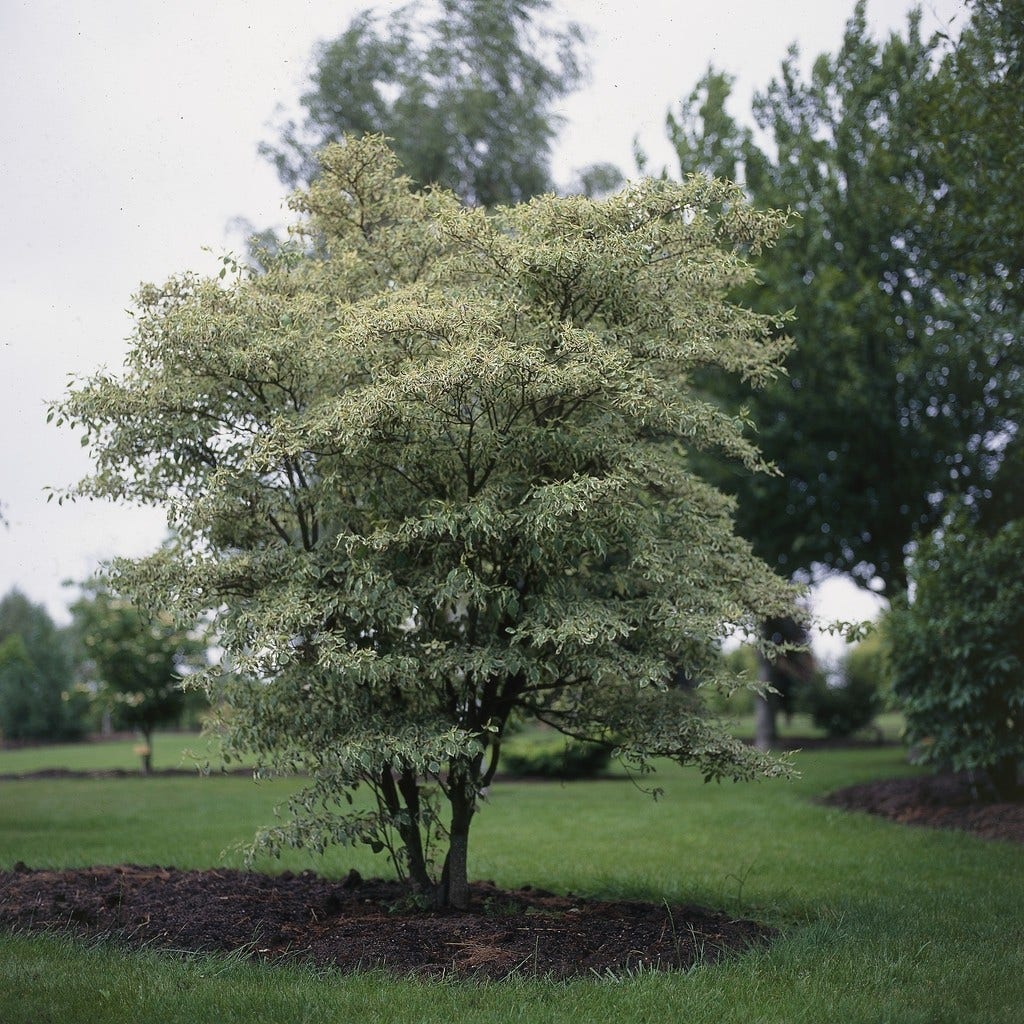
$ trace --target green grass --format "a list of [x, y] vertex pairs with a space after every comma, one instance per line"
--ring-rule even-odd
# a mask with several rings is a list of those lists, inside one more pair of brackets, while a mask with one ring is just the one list
[[[842, 784], [909, 770], [897, 748], [802, 753], [800, 780], [704, 787], [692, 772], [669, 770], [658, 777], [666, 796], [655, 804], [624, 779], [562, 784], [498, 784], [474, 827], [471, 874], [507, 885], [532, 884], [562, 891], [705, 903], [776, 924], [785, 934], [771, 949], [680, 976], [647, 975], [557, 985], [523, 975], [503, 984], [405, 982], [376, 975], [345, 978], [298, 968], [265, 968], [236, 958], [186, 957], [124, 951], [60, 938], [0, 935], [0, 1022], [114, 1021], [523, 1021], [908, 1022], [1019, 1022], [1024, 1001], [1024, 855], [1019, 847], [951, 832], [909, 828], [816, 805], [811, 797]], [[217, 777], [0, 782], [0, 866], [23, 860], [34, 867], [129, 862], [203, 866], [240, 862], [240, 854], [220, 851], [248, 837], [292, 785]], [[310, 867], [337, 876], [353, 865], [365, 874], [385, 872], [386, 866], [362, 851], [336, 851], [322, 861], [296, 854], [262, 869]]]
[[[816, 726], [813, 722], [810, 715], [805, 713], [794, 713], [788, 721], [782, 713], [777, 716], [777, 733], [783, 744], [787, 738], [815, 737], [824, 739], [826, 731]], [[886, 742], [897, 742], [902, 738], [905, 722], [902, 714], [894, 711], [886, 711], [876, 717], [871, 727], [857, 734], [857, 738], [874, 739], [880, 734]], [[746, 738], [753, 738], [755, 731], [755, 721], [753, 713], [738, 715], [732, 719], [734, 735]]]
[[[0, 751], [0, 774], [16, 774], [60, 768], [78, 771], [88, 771], [114, 769], [139, 770], [140, 758], [134, 749], [142, 742], [136, 738], [118, 738], [99, 741], [41, 745]], [[195, 768], [208, 761], [219, 766], [212, 741], [195, 733], [155, 733], [152, 744], [153, 769], [182, 768]]]
[[[43, 769], [63, 768], [80, 771], [115, 769], [136, 770], [139, 766], [139, 756], [134, 751], [138, 739], [123, 739], [105, 741], [42, 745], [13, 750], [0, 750], [0, 774], [26, 773]], [[197, 734], [171, 732], [156, 734], [153, 743], [153, 768], [193, 768], [206, 761], [219, 766], [213, 741]], [[778, 715], [778, 731], [782, 742], [791, 737], [823, 737], [826, 732], [814, 726], [808, 714], [794, 714], [789, 722], [782, 715]], [[521, 747], [528, 750], [533, 743], [561, 744], [561, 738], [549, 731], [543, 731], [531, 726], [512, 736], [508, 741], [509, 748]], [[886, 740], [895, 742], [902, 736], [903, 717], [894, 711], [879, 715], [875, 723]], [[754, 716], [750, 714], [733, 718], [733, 730], [736, 736], [750, 737], [754, 736]]]

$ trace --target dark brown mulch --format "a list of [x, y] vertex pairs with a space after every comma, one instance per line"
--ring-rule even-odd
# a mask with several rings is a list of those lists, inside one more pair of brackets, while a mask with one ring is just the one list
[[1010, 802], [998, 800], [964, 773], [944, 774], [887, 779], [848, 787], [835, 791], [824, 798], [823, 803], [849, 810], [869, 812], [905, 824], [964, 830], [986, 838], [1024, 843], [1024, 797]]
[[11, 872], [0, 872], [0, 927], [26, 931], [50, 930], [181, 952], [242, 952], [267, 961], [299, 960], [346, 971], [381, 968], [401, 974], [474, 976], [499, 979], [516, 973], [563, 978], [642, 968], [684, 969], [766, 943], [778, 933], [762, 925], [698, 907], [628, 902], [602, 902], [528, 888], [506, 892], [487, 882], [473, 884], [471, 910], [463, 913], [427, 912], [410, 908], [406, 890], [394, 882], [362, 880], [354, 871], [343, 881], [330, 881], [309, 872], [271, 876], [232, 870], [192, 871], [131, 865], [58, 871], [32, 870], [20, 864]]

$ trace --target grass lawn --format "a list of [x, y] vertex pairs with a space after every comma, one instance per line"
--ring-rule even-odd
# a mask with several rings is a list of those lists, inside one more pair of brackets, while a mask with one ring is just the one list
[[[24, 773], [45, 769], [62, 768], [79, 771], [114, 769], [136, 770], [139, 766], [139, 755], [133, 751], [139, 741], [131, 738], [120, 738], [115, 740], [43, 745], [10, 750], [0, 749], [0, 774]], [[153, 767], [158, 770], [169, 768], [195, 768], [202, 763], [220, 764], [214, 742], [197, 734], [173, 732], [163, 733], [158, 732], [153, 739]], [[809, 715], [796, 713], [788, 722], [782, 714], [778, 716], [778, 732], [783, 744], [789, 738], [824, 737], [826, 732], [814, 726]], [[887, 741], [897, 742], [902, 734], [903, 718], [896, 712], [886, 712], [876, 717], [875, 726]], [[754, 715], [748, 714], [734, 719], [734, 735], [750, 738], [754, 736]], [[538, 735], [536, 728], [529, 727], [521, 735], [527, 744], [530, 737]], [[520, 736], [514, 736], [507, 742], [510, 747], [519, 742]], [[869, 738], [875, 733], [863, 733]]]
[[[1020, 1022], [1024, 1003], [1024, 854], [1019, 847], [949, 832], [908, 828], [819, 806], [811, 797], [840, 785], [909, 770], [897, 748], [801, 753], [799, 780], [705, 787], [693, 773], [671, 768], [658, 777], [667, 794], [656, 804], [623, 778], [586, 783], [498, 784], [474, 827], [470, 875], [511, 886], [529, 883], [556, 890], [706, 904], [774, 923], [785, 936], [768, 950], [684, 975], [649, 975], [556, 984], [522, 975], [502, 984], [402, 981], [373, 974], [346, 978], [301, 968], [266, 968], [235, 958], [129, 953], [54, 937], [0, 936], [0, 1022], [25, 1022], [218, 1021], [492, 1021], [939, 1022]], [[256, 785], [242, 777], [50, 780], [0, 783], [0, 866], [23, 860], [34, 868], [127, 862], [197, 867], [241, 863], [240, 852], [221, 852], [249, 837], [291, 786], [281, 781]], [[320, 861], [296, 854], [260, 869], [309, 868], [339, 876], [353, 865], [366, 875], [387, 870], [367, 852], [341, 850]]]
[[[780, 741], [784, 746], [788, 739], [799, 740], [808, 737], [825, 739], [826, 731], [816, 726], [809, 714], [799, 712], [794, 714], [788, 719], [782, 714], [777, 715], [776, 728]], [[886, 711], [876, 716], [871, 726], [855, 735], [854, 739], [872, 741], [880, 738], [887, 742], [899, 742], [902, 738], [905, 722], [902, 714], [895, 711]], [[732, 733], [738, 737], [752, 739], [755, 733], [755, 718], [752, 712], [736, 716], [732, 720]]]
[[[141, 757], [134, 750], [142, 741], [129, 737], [98, 741], [39, 745], [15, 749], [0, 749], [0, 774], [13, 774], [60, 768], [78, 771], [87, 771], [112, 769], [139, 770]], [[199, 765], [208, 761], [219, 766], [213, 742], [197, 733], [157, 732], [152, 740], [152, 763], [155, 770], [174, 768], [198, 769]]]

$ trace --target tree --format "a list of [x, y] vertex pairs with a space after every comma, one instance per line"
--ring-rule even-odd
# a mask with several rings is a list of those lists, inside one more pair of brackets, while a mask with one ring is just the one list
[[1018, 768], [1024, 760], [1024, 582], [1019, 571], [1024, 555], [1024, 521], [1014, 520], [989, 533], [961, 517], [937, 536], [922, 543], [912, 561], [913, 598], [899, 600], [888, 618], [893, 642], [889, 654], [896, 696], [906, 717], [908, 738], [928, 762], [987, 774], [997, 794], [1008, 799], [1017, 794]]
[[11, 591], [0, 602], [0, 735], [7, 739], [56, 740], [73, 739], [82, 735], [83, 725], [77, 703], [69, 699], [72, 691], [72, 669], [65, 638], [42, 606], [33, 604], [18, 591]]
[[150, 614], [110, 592], [98, 582], [92, 582], [71, 609], [78, 640], [98, 688], [96, 699], [109, 706], [114, 721], [119, 725], [138, 730], [143, 740], [141, 756], [143, 774], [152, 770], [152, 739], [155, 728], [178, 721], [185, 707], [185, 694], [182, 688], [182, 677], [204, 665], [205, 646], [193, 632], [179, 628], [169, 613]]
[[941, 162], [945, 190], [936, 206], [932, 227], [935, 243], [944, 246], [949, 261], [960, 269], [962, 281], [973, 288], [988, 285], [993, 313], [1001, 314], [1021, 310], [1020, 287], [1024, 270], [1019, 254], [1019, 242], [1024, 229], [1024, 210], [1019, 203], [998, 201], [1019, 193], [1018, 169], [1024, 159], [1024, 142], [1019, 131], [1020, 93], [1024, 85], [1024, 2], [1020, 0], [969, 0], [971, 16], [957, 40], [950, 40], [936, 73], [928, 112], [933, 130], [935, 158]]
[[[732, 533], [732, 503], [691, 472], [690, 453], [714, 445], [755, 467], [760, 461], [735, 421], [695, 397], [688, 379], [696, 366], [715, 362], [760, 383], [772, 376], [782, 350], [770, 334], [774, 320], [725, 301], [724, 292], [750, 274], [745, 257], [773, 241], [782, 217], [750, 210], [733, 187], [717, 181], [646, 182], [605, 200], [547, 197], [487, 214], [442, 191], [416, 191], [379, 137], [327, 147], [322, 178], [294, 201], [308, 231], [324, 241], [322, 258], [284, 254], [264, 270], [209, 280], [187, 275], [141, 289], [135, 338], [124, 377], [99, 375], [75, 386], [55, 414], [85, 429], [97, 468], [73, 493], [168, 505], [182, 548], [118, 567], [118, 581], [143, 601], [194, 616], [211, 608], [231, 666], [215, 684], [229, 708], [227, 748], [309, 776], [286, 826], [263, 835], [270, 846], [364, 842], [391, 854], [396, 866], [440, 905], [467, 905], [467, 836], [482, 793], [494, 778], [509, 721], [536, 718], [574, 739], [597, 741], [642, 773], [657, 754], [697, 766], [707, 780], [779, 773], [784, 768], [729, 736], [703, 709], [698, 691], [673, 685], [680, 672], [709, 686], [721, 681], [720, 638], [791, 603], [793, 592]], [[447, 848], [439, 877], [432, 874], [430, 841], [442, 823]], [[346, 811], [344, 802], [360, 786], [373, 794], [374, 808]], [[443, 824], [430, 789], [448, 806]]]
[[[702, 173], [740, 182], [744, 163], [753, 151], [753, 136], [751, 130], [736, 120], [726, 109], [735, 78], [710, 66], [694, 88], [680, 103], [678, 113], [670, 110], [666, 115], [666, 132], [675, 151], [682, 174]], [[641, 164], [647, 162], [646, 154], [638, 153]]]
[[[790, 207], [799, 218], [758, 272], [763, 286], [740, 295], [756, 309], [792, 309], [794, 345], [785, 376], [752, 397], [714, 371], [701, 382], [728, 410], [749, 409], [759, 446], [780, 474], [753, 476], [719, 462], [701, 469], [738, 499], [737, 526], [763, 558], [785, 573], [805, 579], [822, 570], [844, 572], [895, 595], [906, 589], [905, 558], [916, 538], [940, 526], [949, 495], [977, 498], [990, 489], [1024, 410], [1024, 393], [1013, 352], [1021, 315], [1008, 296], [1019, 293], [1021, 266], [1015, 245], [1013, 190], [1019, 133], [993, 131], [1019, 102], [1019, 42], [997, 42], [983, 2], [959, 45], [946, 53], [942, 39], [922, 40], [918, 15], [911, 15], [906, 32], [877, 45], [868, 35], [863, 2], [857, 5], [837, 54], [820, 56], [805, 80], [792, 50], [776, 80], [754, 102], [753, 117], [767, 141], [762, 148], [726, 108], [732, 80], [711, 69], [667, 122], [684, 173], [696, 170], [742, 179], [755, 206]], [[762, 725], [766, 738], [775, 733], [770, 714]]]
[[[838, 54], [818, 57], [809, 81], [802, 80], [792, 51], [780, 75], [754, 103], [755, 121], [772, 143], [762, 151], [726, 111], [728, 77], [710, 71], [670, 124], [684, 170], [742, 174], [755, 205], [790, 206], [800, 217], [771, 260], [758, 269], [765, 284], [751, 301], [795, 310], [791, 330], [796, 340], [785, 377], [749, 401], [722, 378], [708, 384], [729, 407], [744, 401], [758, 426], [758, 443], [781, 475], [737, 478], [740, 529], [767, 560], [785, 572], [808, 571], [816, 564], [848, 573], [861, 582], [883, 581], [891, 593], [906, 588], [904, 557], [915, 537], [941, 523], [945, 496], [984, 488], [997, 466], [994, 449], [1017, 429], [1022, 395], [1003, 340], [979, 323], [976, 274], [967, 279], [936, 224], [947, 223], [953, 195], [969, 192], [975, 171], [961, 171], [946, 158], [947, 142], [957, 134], [949, 121], [938, 135], [932, 114], [952, 86], [936, 68], [940, 41], [921, 39], [917, 15], [910, 17], [905, 38], [894, 34], [881, 46], [868, 37], [863, 3], [857, 5]], [[953, 214], [963, 233], [984, 234], [980, 226]], [[1003, 203], [991, 192], [985, 202], [990, 215]]]
[[420, 185], [438, 184], [453, 190], [469, 205], [516, 203], [552, 189], [549, 167], [551, 146], [560, 122], [551, 107], [578, 87], [584, 72], [579, 53], [583, 31], [574, 23], [557, 30], [544, 26], [551, 0], [441, 0], [432, 18], [422, 15], [422, 5], [406, 5], [384, 21], [370, 11], [359, 13], [341, 36], [318, 47], [309, 90], [300, 98], [307, 115], [301, 125], [289, 120], [280, 127], [281, 144], [263, 143], [259, 149], [276, 167], [281, 180], [290, 187], [309, 183], [318, 174], [317, 155], [327, 144], [351, 135], [379, 133], [389, 136], [406, 172]]

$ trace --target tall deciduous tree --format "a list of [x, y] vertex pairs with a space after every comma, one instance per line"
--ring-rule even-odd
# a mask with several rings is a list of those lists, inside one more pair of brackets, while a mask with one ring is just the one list
[[551, 0], [442, 0], [435, 5], [408, 4], [384, 20], [367, 10], [356, 16], [341, 36], [318, 47], [309, 90], [300, 98], [307, 115], [301, 124], [291, 120], [280, 126], [280, 143], [263, 143], [260, 151], [274, 163], [283, 182], [291, 187], [309, 183], [317, 174], [317, 152], [346, 134], [382, 133], [390, 138], [406, 172], [420, 185], [437, 184], [455, 191], [467, 204], [487, 206], [522, 201], [552, 188], [549, 166], [551, 148], [559, 123], [552, 106], [578, 86], [584, 72], [579, 52], [583, 34], [575, 23], [556, 28], [545, 25], [551, 14]]
[[[741, 179], [755, 205], [792, 208], [800, 217], [759, 271], [764, 287], [744, 294], [755, 308], [794, 309], [791, 332], [797, 343], [784, 377], [752, 399], [720, 375], [708, 375], [704, 385], [731, 409], [746, 405], [758, 427], [757, 442], [782, 473], [773, 477], [742, 475], [727, 467], [704, 467], [715, 480], [739, 497], [738, 527], [764, 558], [786, 573], [807, 574], [816, 566], [847, 572], [864, 584], [880, 578], [891, 595], [906, 587], [905, 557], [915, 538], [941, 523], [950, 494], [977, 501], [994, 486], [1006, 498], [1014, 477], [997, 469], [1018, 441], [1024, 394], [1015, 349], [1021, 325], [1020, 205], [1006, 199], [1019, 191], [1020, 133], [1007, 127], [1018, 119], [1021, 82], [1021, 3], [974, 3], [971, 21], [959, 41], [921, 38], [918, 15], [911, 16], [905, 32], [878, 44], [868, 36], [863, 2], [857, 5], [838, 53], [818, 57], [808, 79], [800, 75], [794, 50], [783, 64], [781, 74], [754, 103], [753, 118], [766, 140], [763, 147], [727, 109], [731, 80], [712, 69], [667, 121], [683, 172], [698, 170]], [[762, 722], [766, 741], [774, 732], [770, 714]]]
[[[768, 140], [763, 149], [726, 111], [729, 79], [711, 71], [668, 123], [683, 169], [739, 176], [755, 205], [792, 208], [800, 217], [759, 271], [764, 284], [750, 302], [795, 310], [791, 331], [797, 343], [783, 378], [754, 398], [739, 394], [726, 379], [707, 382], [726, 404], [749, 406], [762, 450], [783, 472], [773, 477], [736, 476], [740, 528], [765, 558], [785, 572], [807, 571], [816, 563], [866, 582], [878, 577], [895, 593], [906, 587], [905, 556], [914, 537], [941, 522], [946, 496], [984, 491], [1021, 416], [1022, 387], [1010, 352], [1015, 329], [992, 313], [1021, 276], [1016, 247], [999, 242], [1017, 213], [1002, 213], [1011, 176], [1004, 161], [1018, 143], [1015, 133], [989, 134], [994, 125], [979, 123], [962, 96], [1005, 97], [1006, 87], [990, 73], [996, 58], [942, 55], [940, 40], [921, 38], [918, 15], [911, 16], [906, 32], [878, 45], [868, 35], [863, 3], [858, 3], [838, 53], [819, 57], [805, 81], [791, 52], [780, 75], [754, 103], [754, 118]], [[980, 237], [971, 260], [961, 260], [953, 243]], [[980, 182], [1001, 182], [978, 199]], [[985, 227], [992, 220], [1002, 223], [999, 233]], [[992, 296], [993, 279], [1004, 297]]]
[[[536, 718], [573, 737], [611, 745], [641, 772], [656, 754], [697, 765], [707, 779], [777, 773], [780, 766], [735, 740], [703, 712], [699, 691], [673, 685], [680, 674], [715, 685], [720, 637], [789, 606], [793, 593], [732, 531], [732, 503], [692, 472], [691, 453], [713, 446], [755, 468], [761, 462], [736, 421], [695, 396], [689, 377], [698, 366], [717, 364], [759, 385], [771, 378], [785, 348], [773, 338], [774, 320], [728, 302], [724, 294], [751, 275], [746, 258], [773, 241], [782, 217], [751, 210], [734, 187], [716, 181], [646, 182], [605, 200], [548, 197], [487, 214], [442, 191], [416, 191], [380, 139], [349, 140], [324, 152], [322, 177], [294, 202], [323, 246], [322, 258], [282, 256], [263, 271], [213, 281], [187, 275], [141, 291], [135, 339], [124, 377], [98, 376], [73, 388], [58, 414], [86, 429], [97, 470], [76, 492], [168, 505], [183, 548], [119, 567], [121, 580], [141, 598], [191, 615], [214, 608], [233, 671], [218, 684], [230, 707], [228, 746], [310, 778], [292, 805], [292, 824], [267, 834], [267, 842], [313, 846], [359, 841], [390, 851], [401, 870], [443, 905], [466, 906], [468, 834], [482, 792], [495, 776], [505, 729], [515, 719]], [[428, 839], [439, 825], [448, 844], [439, 877], [431, 873]], [[372, 792], [375, 806], [343, 813], [345, 799], [359, 786]], [[441, 819], [423, 783], [432, 782], [448, 809]]]

